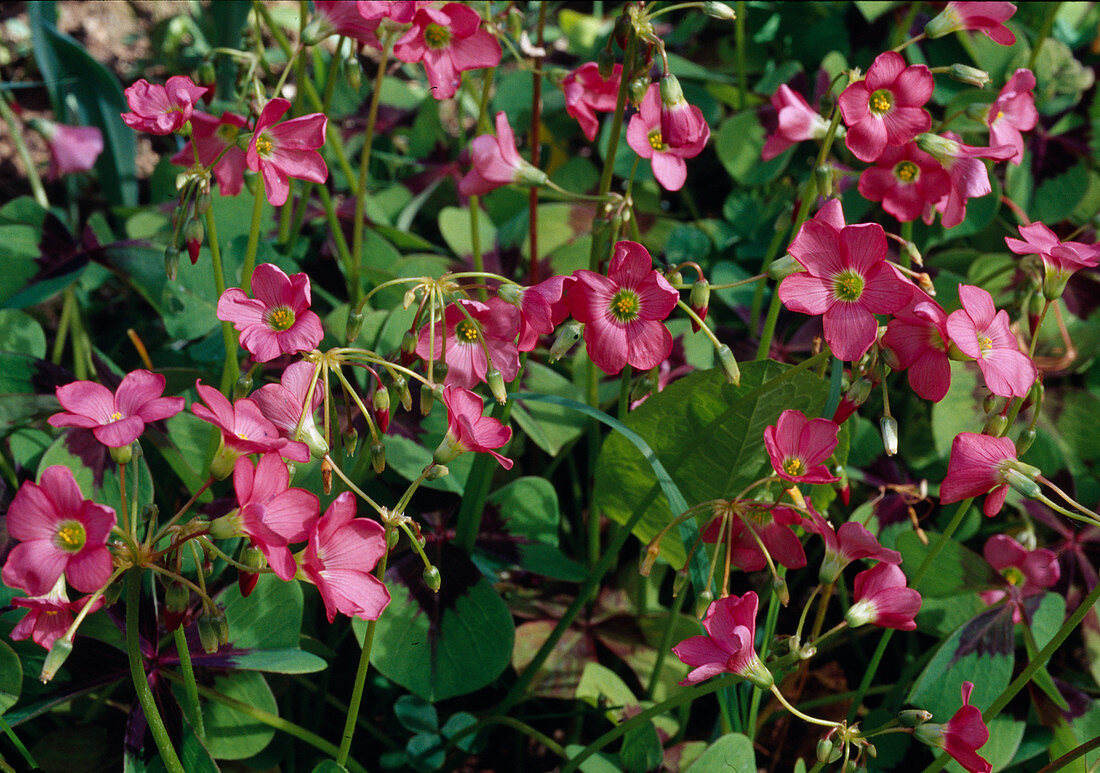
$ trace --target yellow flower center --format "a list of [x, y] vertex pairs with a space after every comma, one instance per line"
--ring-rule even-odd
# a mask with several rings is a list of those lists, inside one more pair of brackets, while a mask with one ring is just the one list
[[664, 149], [665, 147], [662, 136], [659, 130], [655, 130], [648, 135], [648, 140], [653, 150], [660, 151]]
[[918, 166], [914, 163], [910, 161], [902, 161], [895, 166], [894, 170], [894, 174], [897, 179], [904, 183], [913, 183], [919, 176], [920, 171]]
[[455, 331], [456, 340], [460, 343], [472, 344], [477, 342], [480, 337], [480, 332], [476, 324], [468, 320], [462, 320], [456, 324]]
[[54, 545], [63, 551], [69, 553], [78, 553], [84, 547], [86, 540], [86, 532], [83, 524], [75, 520], [67, 520], [60, 524], [55, 535]]
[[426, 26], [424, 32], [424, 40], [428, 47], [435, 50], [443, 49], [449, 46], [451, 39], [451, 32], [446, 28], [437, 24], [431, 23]]
[[804, 462], [799, 458], [795, 457], [791, 457], [784, 460], [783, 465], [783, 470], [794, 478], [802, 475], [805, 473], [806, 469]]
[[267, 323], [271, 329], [280, 332], [287, 330], [293, 326], [295, 322], [295, 314], [289, 307], [278, 307], [267, 312], [266, 319]]
[[609, 308], [611, 315], [620, 322], [629, 322], [637, 318], [640, 307], [640, 302], [637, 294], [630, 290], [624, 288], [615, 293], [611, 301]]
[[983, 357], [993, 348], [993, 340], [988, 336], [979, 334], [977, 337], [977, 341], [979, 346], [980, 352]]
[[1001, 572], [1007, 582], [1011, 585], [1016, 586], [1024, 585], [1026, 578], [1021, 570], [1015, 567], [1007, 567]]
[[868, 105], [872, 113], [880, 116], [888, 112], [893, 107], [893, 96], [891, 92], [885, 89], [880, 89], [871, 94]]
[[265, 134], [262, 134], [256, 138], [256, 150], [258, 154], [265, 157], [270, 154], [273, 149], [273, 143], [269, 137]]
[[865, 284], [863, 278], [855, 272], [850, 270], [846, 270], [837, 275], [833, 281], [833, 290], [835, 298], [840, 301], [851, 302], [857, 301], [861, 297]]
[[247, 435], [242, 433], [236, 433], [236, 436], [241, 440], [248, 441], [249, 439]]
[[[767, 508], [751, 505], [745, 507], [742, 512], [744, 519], [751, 523], [759, 525], [765, 525], [770, 522], [771, 516], [770, 512]], [[797, 464], [801, 471], [801, 462], [796, 459], [789, 461]], [[797, 475], [797, 472], [789, 474]], [[785, 465], [785, 470], [787, 470], [787, 465]]]
[[113, 413], [112, 412], [111, 417], [110, 417], [112, 421], [118, 421], [122, 419], [123, 418], [121, 413], [117, 411]]

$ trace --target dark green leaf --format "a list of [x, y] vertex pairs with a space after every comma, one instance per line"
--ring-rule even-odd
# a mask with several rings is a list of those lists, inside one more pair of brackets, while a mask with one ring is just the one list
[[394, 712], [399, 722], [408, 730], [413, 733], [436, 733], [439, 729], [438, 714], [434, 706], [419, 696], [413, 695], [401, 695], [394, 704]]
[[729, 733], [718, 738], [688, 769], [688, 773], [750, 773], [757, 769], [754, 749], [751, 740], [746, 736], [736, 733]]

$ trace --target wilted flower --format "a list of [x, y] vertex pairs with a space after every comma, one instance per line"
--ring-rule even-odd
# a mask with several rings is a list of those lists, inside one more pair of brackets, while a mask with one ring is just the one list
[[613, 68], [611, 76], [605, 80], [599, 73], [599, 65], [595, 62], [589, 62], [565, 76], [562, 86], [565, 97], [566, 111], [578, 121], [587, 139], [593, 142], [599, 127], [596, 112], [613, 112], [616, 106], [622, 71], [622, 64], [616, 63]]
[[102, 131], [96, 126], [70, 126], [43, 119], [36, 119], [31, 122], [32, 127], [45, 138], [49, 147], [51, 156], [47, 179], [54, 180], [68, 174], [88, 171], [92, 169], [104, 148]]

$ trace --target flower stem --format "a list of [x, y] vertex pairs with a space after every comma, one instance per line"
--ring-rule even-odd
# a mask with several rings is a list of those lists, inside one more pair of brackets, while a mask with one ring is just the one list
[[840, 727], [845, 723], [816, 718], [806, 714], [798, 710], [785, 699], [778, 687], [773, 684], [770, 689], [771, 693], [775, 696], [779, 703], [783, 705], [790, 713], [808, 723], [828, 727]]
[[380, 102], [380, 97], [389, 54], [391, 36], [387, 35], [377, 68], [368, 111], [366, 130], [360, 163], [358, 182], [356, 190], [351, 254], [352, 258], [349, 268], [349, 303], [354, 306], [361, 299], [362, 291], [360, 283], [362, 256], [363, 234], [367, 183], [375, 128]]
[[140, 587], [143, 574], [140, 569], [135, 568], [128, 573], [126, 579], [126, 647], [131, 675], [137, 697], [165, 767], [169, 773], [186, 773], [173, 746], [149, 685], [142, 658], [138, 628], [138, 615], [140, 599]]
[[[232, 323], [228, 321], [221, 321], [221, 327], [225, 352], [223, 370], [220, 388], [222, 393], [229, 396], [233, 385], [238, 376], [240, 368], [237, 358], [238, 344]], [[211, 256], [216, 290], [219, 300], [226, 289], [223, 265], [217, 233], [213, 207], [210, 207], [205, 214], [206, 229]]]
[[263, 210], [264, 193], [262, 185], [258, 184], [255, 196], [251, 222], [241, 279], [241, 288], [247, 294], [251, 294], [251, 277], [255, 264], [258, 247], [259, 234]]
[[198, 695], [197, 686], [184, 627], [181, 623], [174, 631], [173, 635], [180, 663], [186, 697], [184, 709], [197, 737], [201, 740], [205, 738], [205, 727]]
[[15, 114], [8, 103], [7, 96], [3, 94], [0, 98], [0, 114], [8, 125], [9, 135], [26, 170], [26, 174], [35, 200], [43, 209], [49, 209], [49, 201], [37, 170], [24, 141], [22, 132]]

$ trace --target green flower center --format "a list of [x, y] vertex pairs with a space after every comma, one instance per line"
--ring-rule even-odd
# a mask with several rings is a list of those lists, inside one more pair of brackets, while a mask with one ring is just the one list
[[[771, 516], [770, 512], [767, 508], [756, 506], [748, 506], [743, 509], [742, 514], [744, 520], [757, 525], [767, 525], [771, 520]], [[797, 463], [801, 471], [801, 462], [796, 459], [791, 461]], [[794, 475], [799, 473], [789, 473]], [[786, 471], [787, 466], [783, 467]]]
[[[221, 124], [215, 131], [216, 135], [220, 138], [225, 145], [229, 146], [235, 144], [239, 131], [239, 127], [229, 124]], [[270, 145], [270, 141], [265, 136], [264, 140]], [[259, 139], [256, 146], [259, 150]], [[266, 148], [269, 152], [270, 147]]]
[[663, 142], [663, 138], [659, 130], [655, 130], [648, 135], [648, 140], [653, 150], [658, 151], [665, 149], [665, 146]]
[[439, 24], [431, 23], [426, 26], [424, 30], [424, 40], [428, 47], [434, 50], [442, 49], [449, 46], [451, 39], [451, 32], [446, 28]]
[[869, 99], [868, 105], [871, 112], [876, 115], [880, 116], [890, 111], [893, 105], [894, 98], [891, 92], [885, 89], [879, 89], [872, 93]]
[[295, 324], [295, 314], [289, 307], [283, 307], [278, 307], [267, 312], [267, 323], [271, 329], [280, 332], [287, 330]]
[[476, 324], [469, 320], [464, 319], [456, 324], [455, 329], [455, 336], [458, 343], [469, 344], [476, 343], [480, 337], [480, 332]]
[[896, 165], [893, 171], [895, 178], [904, 183], [911, 183], [916, 181], [919, 176], [920, 170], [916, 164], [910, 161], [902, 161]]
[[1013, 586], [1021, 586], [1026, 582], [1026, 578], [1022, 571], [1016, 567], [1008, 567], [1001, 571], [1003, 576], [1008, 583]]
[[846, 270], [837, 275], [833, 282], [833, 292], [837, 300], [848, 302], [852, 302], [856, 301], [861, 297], [865, 283], [862, 277], [854, 271]]
[[640, 302], [637, 294], [630, 290], [624, 288], [615, 293], [611, 301], [609, 308], [611, 315], [620, 322], [630, 322], [637, 318], [640, 306]]
[[65, 520], [59, 525], [54, 540], [54, 546], [67, 553], [79, 553], [86, 543], [86, 532], [83, 524], [75, 520]]
[[789, 457], [783, 461], [783, 470], [794, 478], [802, 475], [806, 472], [806, 467], [804, 463], [800, 458], [794, 457]]
[[269, 137], [265, 134], [262, 134], [256, 138], [256, 150], [258, 154], [265, 157], [270, 154], [273, 149], [273, 143]]

